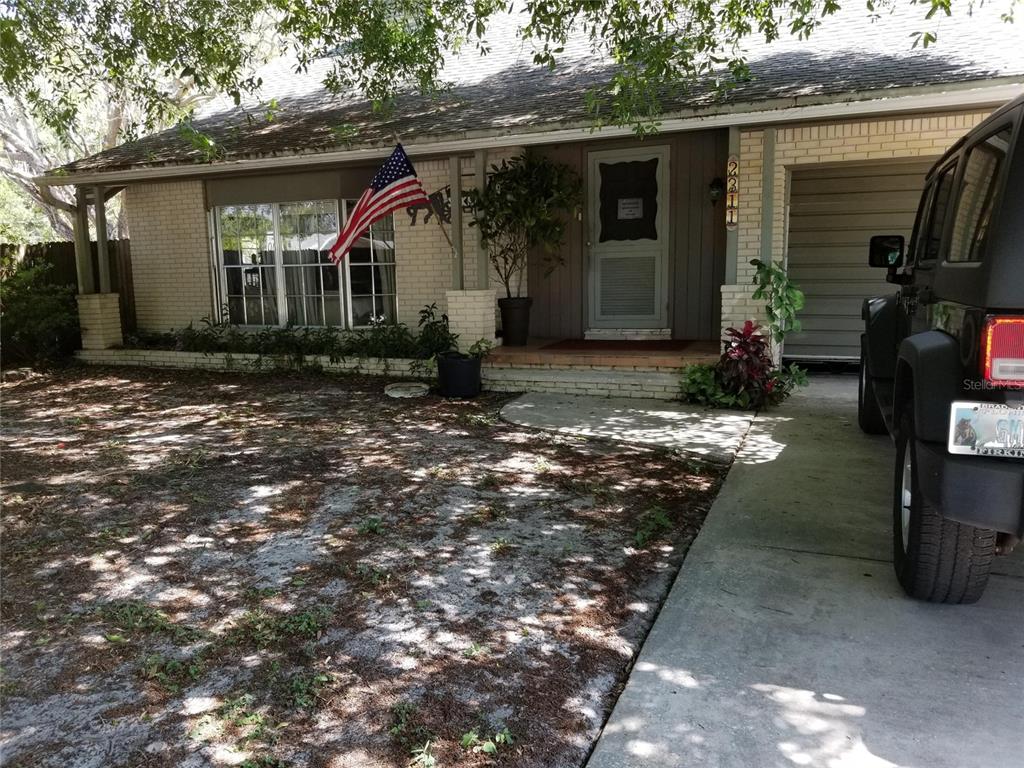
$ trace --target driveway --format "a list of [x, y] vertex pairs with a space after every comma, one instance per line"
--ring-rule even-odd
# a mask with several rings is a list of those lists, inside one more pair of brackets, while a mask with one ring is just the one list
[[1024, 753], [1024, 551], [1001, 561], [982, 601], [974, 606], [934, 606], [905, 599], [892, 574], [889, 511], [893, 450], [889, 440], [864, 436], [856, 426], [854, 378], [822, 377], [776, 412], [758, 417], [678, 577], [588, 764], [589, 768], [725, 767], [748, 768], [918, 766], [922, 768], [997, 768], [1022, 765]]

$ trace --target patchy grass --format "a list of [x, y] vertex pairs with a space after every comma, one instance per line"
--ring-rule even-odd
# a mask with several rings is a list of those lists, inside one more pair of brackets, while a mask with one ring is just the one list
[[498, 412], [507, 397], [489, 395], [472, 402], [386, 399], [374, 379], [152, 372], [90, 369], [34, 377], [3, 385], [4, 546], [0, 556], [4, 730], [0, 740], [6, 766], [208, 766], [367, 768], [518, 766], [571, 768], [582, 763], [721, 480], [724, 468], [663, 452], [532, 432], [500, 422]]

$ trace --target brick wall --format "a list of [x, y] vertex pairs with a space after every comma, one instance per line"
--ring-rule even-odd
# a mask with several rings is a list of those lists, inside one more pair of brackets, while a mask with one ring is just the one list
[[[776, 129], [774, 164], [769, 172], [773, 174], [771, 248], [772, 260], [783, 261], [785, 256], [789, 174], [795, 166], [851, 162], [875, 162], [888, 159], [939, 157], [956, 141], [990, 113], [985, 111], [923, 116], [894, 117], [874, 120], [840, 121], [784, 126]], [[740, 188], [736, 284], [722, 286], [722, 328], [740, 324], [747, 319], [762, 319], [759, 304], [749, 299], [753, 269], [748, 262], [761, 256], [764, 129], [742, 129], [740, 136]]]
[[101, 350], [119, 346], [123, 343], [119, 298], [117, 293], [95, 294], [81, 294], [77, 296], [78, 309], [83, 350]]
[[[441, 312], [448, 312], [446, 293], [452, 286], [452, 272], [454, 264], [451, 247], [434, 217], [424, 223], [424, 212], [420, 211], [414, 224], [409, 216], [398, 214], [395, 219], [397, 305], [399, 321], [414, 327], [418, 320], [418, 314], [424, 305], [436, 302]], [[464, 286], [468, 289], [477, 289], [477, 231], [471, 225], [471, 214], [463, 213]], [[416, 170], [428, 194], [449, 186], [450, 177], [449, 161], [444, 159], [416, 162]], [[475, 187], [475, 159], [467, 157], [460, 160], [463, 190]], [[487, 167], [522, 152], [521, 148], [512, 147], [487, 152]], [[491, 269], [491, 285], [501, 296], [505, 295]], [[524, 274], [523, 293], [526, 296], [526, 282]]]
[[459, 336], [459, 347], [464, 353], [478, 340], [485, 339], [493, 344], [495, 340], [495, 292], [491, 289], [481, 290], [448, 290], [446, 296], [451, 331]]
[[[132, 264], [139, 329], [157, 331], [182, 327], [214, 313], [212, 261], [203, 186], [200, 180], [130, 185], [126, 193], [126, 212], [132, 243]], [[419, 210], [415, 224], [410, 216], [399, 212], [395, 217], [397, 308], [399, 321], [415, 326], [422, 306], [436, 302], [441, 312], [447, 312], [446, 292], [452, 288], [453, 251], [434, 218], [424, 222], [424, 212]], [[477, 289], [477, 233], [468, 214], [463, 214], [464, 280], [467, 289]], [[448, 158], [417, 162], [417, 171], [429, 194], [449, 185]], [[465, 190], [474, 187], [474, 158], [461, 159], [462, 184]], [[487, 166], [522, 152], [514, 147], [487, 152]], [[502, 293], [492, 269], [491, 286]]]
[[[513, 365], [486, 361], [481, 369], [484, 389], [505, 392], [551, 392], [606, 397], [650, 398], [669, 400], [677, 398], [679, 387], [679, 371], [663, 367], [637, 367], [530, 365]], [[260, 357], [252, 354], [203, 353], [162, 350], [112, 349], [84, 349], [77, 353], [78, 360], [86, 364], [178, 369], [194, 369], [241, 372], [291, 367], [292, 361], [287, 358]], [[310, 356], [305, 359], [306, 365], [319, 366], [324, 372], [376, 375], [392, 378], [434, 379], [436, 374], [430, 366], [423, 368], [423, 362], [404, 359], [347, 359], [333, 362], [324, 356]]]
[[[445, 292], [452, 287], [452, 268], [453, 262], [451, 249], [434, 216], [424, 222], [425, 212], [420, 210], [414, 226], [411, 218], [403, 213], [395, 214], [396, 275], [398, 320], [415, 328], [420, 310], [424, 305], [436, 302], [441, 312], [446, 312]], [[416, 162], [416, 172], [429, 195], [449, 184], [449, 161], [445, 160]]]
[[140, 330], [161, 331], [182, 327], [213, 312], [211, 261], [207, 218], [202, 181], [182, 181], [133, 185], [127, 187], [125, 207], [131, 241], [133, 282], [138, 326]]

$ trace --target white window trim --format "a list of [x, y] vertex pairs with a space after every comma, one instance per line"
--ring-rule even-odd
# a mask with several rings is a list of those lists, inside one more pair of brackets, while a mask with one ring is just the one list
[[[236, 206], [270, 205], [274, 243], [275, 300], [278, 312], [278, 323], [272, 324], [240, 323], [239, 327], [247, 329], [256, 329], [274, 327], [286, 327], [288, 323], [287, 289], [280, 232], [280, 206], [295, 203], [327, 203], [333, 207], [336, 224], [340, 225], [338, 201], [331, 199], [283, 201], [269, 203], [237, 203], [215, 207], [212, 211], [212, 218], [215, 230], [215, 263], [217, 274], [218, 295], [217, 300], [217, 316], [223, 318], [228, 299], [227, 268], [224, 262], [224, 245], [219, 212], [225, 208]], [[335, 267], [339, 274], [339, 301], [344, 301], [345, 306], [339, 308], [339, 316], [346, 322], [346, 307], [350, 305], [350, 297], [347, 292], [347, 270], [340, 264]], [[296, 325], [292, 327], [342, 327], [333, 325], [321, 326], [304, 326]], [[350, 317], [344, 327], [351, 327]], [[341, 233], [336, 226], [335, 236]]]
[[[286, 327], [288, 323], [287, 289], [280, 231], [280, 206], [296, 203], [329, 203], [333, 206], [336, 224], [340, 227], [347, 223], [350, 204], [354, 204], [354, 200], [344, 199], [340, 201], [333, 199], [279, 201], [271, 203], [236, 203], [214, 207], [210, 212], [215, 250], [213, 262], [216, 272], [216, 283], [218, 295], [216, 299], [216, 316], [222, 318], [228, 300], [227, 269], [223, 259], [224, 246], [219, 213], [222, 209], [234, 206], [267, 205], [271, 206], [271, 213], [274, 238], [274, 270], [276, 281], [275, 299], [278, 307], [278, 321], [277, 325], [246, 323], [238, 324], [240, 328], [255, 329], [274, 327]], [[344, 325], [309, 326], [293, 325], [293, 327], [304, 327], [317, 328], [330, 327], [351, 329], [366, 328], [371, 326], [354, 324], [351, 273], [352, 264], [348, 254], [336, 266], [339, 276], [339, 299], [344, 303], [339, 312]], [[393, 246], [391, 262], [379, 262], [393, 268], [397, 274], [397, 255]], [[393, 294], [371, 292], [370, 297], [394, 295], [397, 323], [397, 284]], [[369, 266], [379, 263], [371, 259]], [[340, 235], [340, 228], [333, 234]]]
[[[373, 266], [377, 265], [390, 266], [394, 269], [394, 278], [395, 286], [393, 294], [378, 293], [375, 289], [377, 285], [371, 267], [371, 294], [367, 295], [373, 300], [378, 296], [395, 296], [395, 315], [394, 322], [398, 323], [397, 290], [397, 254], [393, 241], [391, 252], [391, 262], [379, 262], [375, 260], [376, 252], [371, 248], [371, 261], [366, 264], [358, 264], [354, 266]], [[348, 312], [347, 327], [353, 329], [363, 329], [371, 327], [370, 325], [354, 325], [353, 308], [353, 299], [351, 289], [351, 273], [352, 263], [347, 253], [344, 260], [348, 267], [345, 271], [347, 279], [346, 284], [347, 291], [346, 295]], [[344, 199], [344, 222], [348, 220], [349, 203], [356, 204], [356, 200]], [[366, 297], [367, 294], [361, 294], [361, 298]], [[394, 211], [391, 215], [394, 223]]]

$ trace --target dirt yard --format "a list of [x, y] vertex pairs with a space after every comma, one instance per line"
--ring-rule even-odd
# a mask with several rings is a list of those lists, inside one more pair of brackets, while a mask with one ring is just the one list
[[90, 369], [41, 376], [2, 385], [2, 755], [6, 766], [97, 766], [395, 767], [506, 766], [567, 768], [582, 765], [687, 549], [719, 487], [725, 468], [664, 452], [532, 432], [498, 421], [505, 395], [464, 402], [386, 399], [380, 380]]

